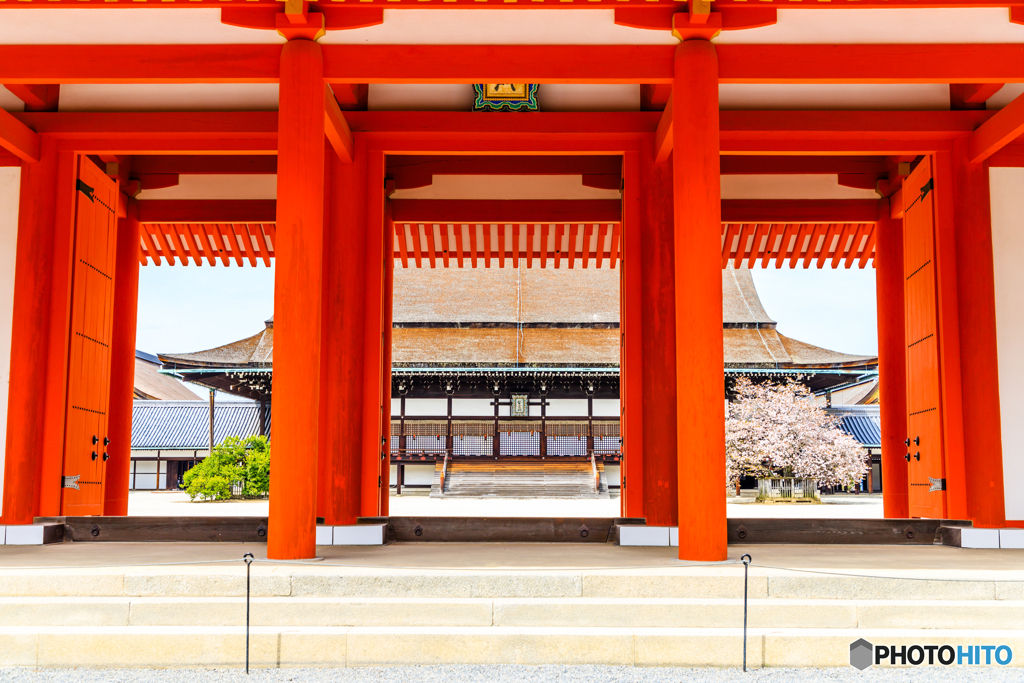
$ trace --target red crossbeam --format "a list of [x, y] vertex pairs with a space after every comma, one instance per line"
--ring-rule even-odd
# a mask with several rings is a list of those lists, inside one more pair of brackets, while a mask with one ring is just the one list
[[[323, 45], [325, 80], [334, 83], [460, 83], [493, 82], [671, 84], [674, 46], [585, 45]], [[1024, 81], [1024, 44], [893, 44], [787, 45], [717, 45], [721, 83], [1008, 83]], [[279, 75], [279, 45], [0, 45], [0, 83], [21, 84], [77, 83], [242, 83], [277, 82]]]

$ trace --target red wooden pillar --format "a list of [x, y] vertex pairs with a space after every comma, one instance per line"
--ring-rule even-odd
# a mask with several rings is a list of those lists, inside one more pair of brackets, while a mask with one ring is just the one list
[[43, 137], [40, 162], [22, 165], [19, 204], [18, 231], [12, 325], [11, 358], [2, 507], [0, 511], [0, 521], [7, 524], [30, 524], [39, 511], [41, 467], [39, 448], [43, 441], [46, 419], [46, 374], [49, 364], [50, 303], [53, 281], [55, 238], [55, 207], [57, 203], [58, 156], [53, 140]]
[[1005, 513], [999, 392], [989, 173], [987, 164], [969, 164], [965, 140], [957, 139], [954, 143], [951, 159], [955, 194], [954, 211], [960, 345], [960, 359], [964, 441], [965, 479], [967, 514], [976, 527], [1005, 527]]
[[106, 466], [106, 478], [104, 490], [104, 516], [127, 516], [131, 449], [131, 440], [139, 276], [139, 228], [137, 203], [130, 199], [127, 204], [127, 215], [118, 221], [114, 282], [114, 311], [112, 332], [110, 386], [107, 429], [111, 442], [105, 450], [111, 456]]
[[[61, 150], [57, 157], [56, 191], [52, 198], [57, 202], [53, 212], [52, 271], [52, 283], [48, 306], [49, 318], [47, 360], [45, 375], [45, 416], [42, 440], [38, 516], [62, 515], [62, 480], [64, 461], [71, 317], [72, 279], [74, 264], [77, 180], [80, 160], [76, 153]], [[39, 391], [42, 383], [37, 381], [33, 391]]]
[[904, 441], [907, 437], [905, 316], [904, 303], [903, 220], [889, 218], [889, 205], [883, 202], [882, 210], [886, 215], [880, 217], [877, 227], [875, 266], [876, 270], [876, 286], [882, 447], [881, 464], [884, 516], [888, 518], [909, 518], [908, 481], [907, 462], [904, 457], [907, 450]]
[[318, 480], [318, 515], [324, 518], [326, 525], [354, 524], [360, 515], [361, 475], [362, 470], [361, 443], [363, 408], [363, 360], [365, 308], [365, 201], [366, 148], [357, 137], [353, 163], [344, 163], [333, 151], [329, 155], [329, 228], [324, 234], [322, 340], [320, 476]]
[[383, 323], [383, 294], [385, 278], [384, 259], [384, 153], [379, 150], [368, 150], [367, 155], [365, 232], [366, 236], [365, 260], [366, 264], [364, 328], [363, 381], [362, 477], [360, 515], [367, 517], [379, 516], [386, 483], [382, 475], [381, 456], [384, 444], [382, 438], [382, 363], [384, 342]]
[[383, 240], [383, 264], [384, 272], [382, 298], [382, 345], [381, 368], [381, 420], [382, 454], [380, 470], [382, 478], [380, 516], [389, 516], [390, 488], [390, 431], [391, 407], [392, 345], [393, 302], [394, 252], [395, 231], [391, 213], [391, 206], [389, 202], [385, 208], [385, 218]]
[[[957, 201], [953, 159], [951, 152], [940, 152], [934, 156], [935, 214], [936, 304], [938, 314], [939, 346], [938, 350], [939, 376], [941, 384], [943, 446], [945, 462], [946, 496], [946, 517], [952, 519], [968, 519], [967, 501], [964, 422], [961, 359], [962, 361], [960, 310], [958, 302], [958, 262], [956, 230]], [[918, 188], [911, 188], [913, 194]]]
[[643, 478], [643, 514], [649, 525], [674, 526], [679, 525], [676, 401], [675, 292], [674, 281], [672, 175], [672, 163], [655, 163], [653, 145], [647, 144], [640, 155], [642, 186], [644, 193], [644, 215], [640, 253], [642, 324]]
[[621, 484], [621, 514], [625, 517], [644, 518], [644, 478], [643, 343], [642, 229], [644, 190], [641, 183], [639, 154], [635, 150], [624, 153], [623, 166], [623, 216], [621, 239], [620, 282], [620, 420], [622, 441]]
[[279, 98], [277, 224], [275, 291], [275, 362], [273, 383], [274, 415], [268, 547], [268, 557], [277, 560], [315, 557], [315, 518], [319, 423], [324, 169], [324, 90], [321, 48], [314, 41], [299, 39], [287, 42], [282, 48]]
[[722, 314], [721, 226], [718, 66], [716, 50], [710, 41], [697, 39], [684, 41], [676, 48], [672, 97], [674, 138], [673, 167], [675, 234], [675, 310], [678, 442], [679, 558], [687, 560], [719, 561], [727, 558], [725, 481], [724, 404]]

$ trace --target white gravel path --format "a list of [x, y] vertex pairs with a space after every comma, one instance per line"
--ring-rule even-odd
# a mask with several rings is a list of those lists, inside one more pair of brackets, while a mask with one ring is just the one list
[[[431, 498], [420, 495], [390, 497], [390, 513], [395, 516], [572, 517], [615, 517], [620, 515], [620, 499], [529, 499]], [[727, 515], [731, 518], [799, 518], [858, 519], [883, 518], [882, 494], [823, 496], [823, 505], [796, 504], [757, 504], [752, 497], [727, 498]], [[269, 508], [268, 500], [192, 501], [182, 492], [131, 491], [129, 495], [129, 516], [267, 516]]]
[[868, 683], [873, 682], [998, 683], [1024, 680], [1024, 669], [942, 666], [896, 669], [871, 669], [861, 672], [851, 668], [827, 669], [758, 669], [744, 673], [737, 669], [648, 668], [598, 666], [502, 666], [447, 666], [254, 670], [248, 678], [242, 670], [159, 670], [137, 669], [95, 670], [40, 670], [0, 668], [0, 683], [181, 683], [185, 681], [201, 681], [205, 683], [384, 683], [726, 683], [731, 682], [770, 683]]

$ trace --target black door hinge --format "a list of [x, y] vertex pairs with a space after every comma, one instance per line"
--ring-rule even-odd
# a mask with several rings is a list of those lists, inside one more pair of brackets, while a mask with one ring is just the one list
[[92, 203], [95, 200], [94, 195], [94, 188], [90, 187], [79, 178], [76, 182], [76, 190], [82, 192]]

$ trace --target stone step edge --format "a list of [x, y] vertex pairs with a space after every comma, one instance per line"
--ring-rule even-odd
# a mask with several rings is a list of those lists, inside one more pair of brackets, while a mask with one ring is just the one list
[[[744, 598], [609, 597], [449, 597], [275, 596], [253, 596], [250, 603], [264, 605], [346, 605], [350, 604], [415, 605], [480, 605], [489, 604], [505, 606], [527, 605], [532, 606], [590, 605], [627, 606], [710, 606], [742, 606]], [[867, 606], [903, 607], [916, 609], [962, 607], [995, 607], [1007, 609], [1024, 609], [1024, 600], [976, 599], [961, 599], [907, 600], [863, 598], [769, 598], [748, 598], [748, 605], [763, 607], [809, 606], [832, 607]], [[214, 604], [243, 605], [247, 599], [243, 596], [0, 596], [0, 605], [81, 605], [146, 604], [193, 605]]]
[[[250, 638], [252, 663], [257, 667], [354, 666], [382, 666], [448, 664], [605, 664], [625, 666], [739, 666], [743, 657], [743, 629], [456, 627], [441, 628], [399, 627], [285, 628], [253, 627]], [[42, 629], [0, 628], [0, 665], [47, 667], [157, 667], [164, 668], [227, 667], [240, 668], [244, 660], [245, 629], [241, 627], [121, 627], [95, 628], [67, 627]], [[862, 640], [884, 646], [941, 645], [964, 647], [971, 645], [1007, 646], [1024, 652], [1024, 636], [1018, 632], [990, 631], [879, 629], [749, 629], [747, 636], [746, 658], [750, 667], [846, 667], [850, 661], [851, 645]], [[1012, 667], [1024, 665], [1024, 657], [1018, 656], [1011, 661]]]
[[[743, 628], [655, 627], [502, 626], [315, 626], [301, 627], [279, 626], [253, 626], [248, 630], [255, 635], [274, 635], [278, 634], [299, 635], [343, 635], [370, 634], [449, 636], [476, 635], [506, 636], [511, 635], [586, 636], [596, 637], [629, 635], [644, 636], [719, 637], [743, 636]], [[762, 628], [747, 628], [748, 637], [788, 637], [915, 638], [927, 636], [929, 641], [963, 636], [973, 638], [1008, 638], [1024, 643], [1024, 632], [1018, 630], [990, 629], [839, 628]], [[78, 626], [16, 627], [0, 626], [0, 637], [36, 634], [129, 635], [146, 634], [190, 635], [197, 636], [224, 634], [232, 635], [245, 634], [245, 626], [141, 626]]]

